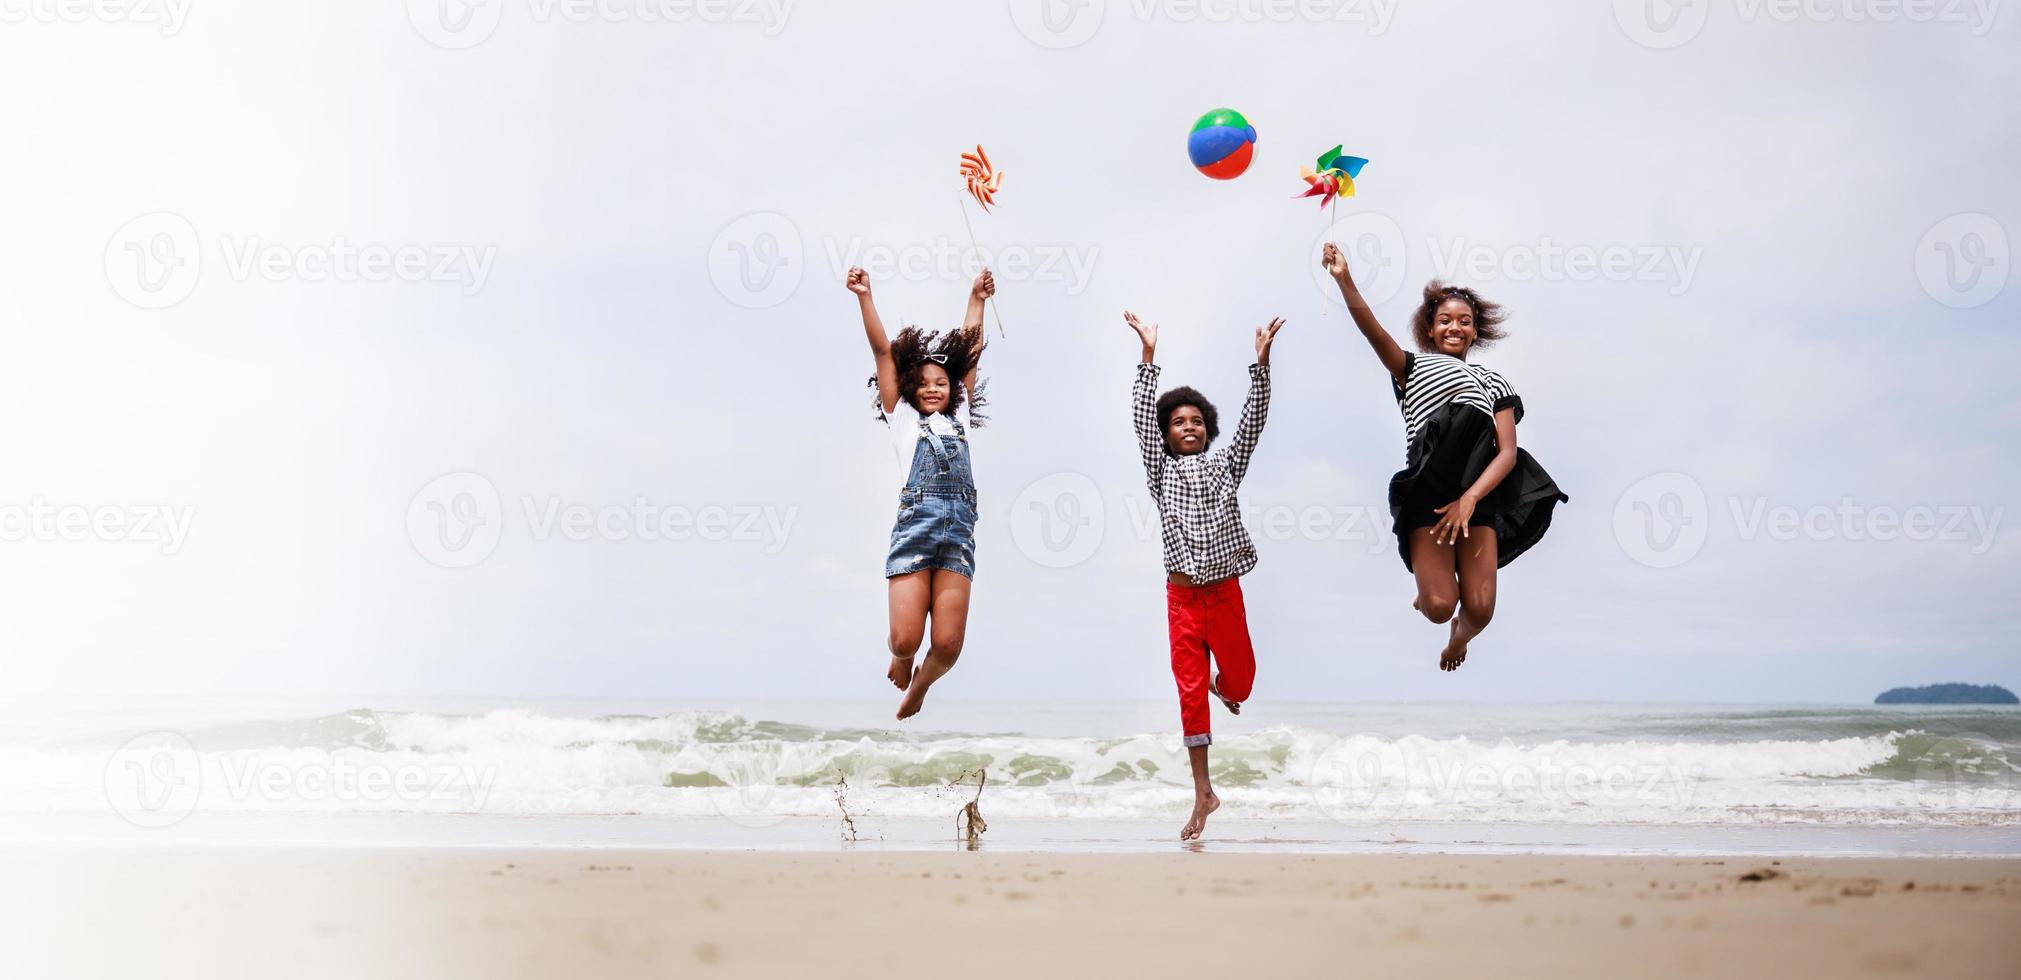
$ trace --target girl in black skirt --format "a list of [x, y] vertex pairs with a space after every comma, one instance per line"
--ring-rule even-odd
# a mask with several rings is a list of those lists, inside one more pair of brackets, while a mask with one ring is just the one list
[[1496, 371], [1466, 362], [1469, 353], [1503, 338], [1504, 311], [1467, 288], [1431, 281], [1413, 318], [1413, 335], [1420, 353], [1405, 353], [1375, 318], [1351, 279], [1343, 253], [1331, 242], [1323, 248], [1322, 264], [1339, 286], [1356, 323], [1391, 376], [1408, 435], [1406, 466], [1390, 480], [1389, 503], [1403, 563], [1415, 574], [1418, 594], [1413, 606], [1435, 624], [1451, 623], [1448, 642], [1440, 655], [1440, 670], [1453, 671], [1465, 661], [1469, 642], [1490, 623], [1495, 609], [1497, 571], [1535, 544], [1547, 530], [1554, 505], [1568, 500], [1537, 461], [1517, 446], [1517, 427], [1525, 408], [1511, 385]]

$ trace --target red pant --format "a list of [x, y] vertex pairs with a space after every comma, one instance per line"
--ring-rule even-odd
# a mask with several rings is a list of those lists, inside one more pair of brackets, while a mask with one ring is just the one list
[[1210, 655], [1219, 671], [1220, 695], [1239, 702], [1249, 698], [1255, 674], [1255, 661], [1246, 622], [1246, 612], [1238, 578], [1231, 578], [1202, 587], [1168, 583], [1168, 617], [1172, 668], [1179, 692], [1184, 741], [1188, 747], [1211, 744], [1210, 701]]

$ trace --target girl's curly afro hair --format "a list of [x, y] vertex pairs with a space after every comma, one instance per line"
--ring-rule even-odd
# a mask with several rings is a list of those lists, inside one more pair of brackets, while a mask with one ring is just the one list
[[1453, 285], [1434, 279], [1426, 284], [1421, 302], [1412, 319], [1412, 333], [1419, 350], [1428, 353], [1438, 350], [1430, 332], [1438, 309], [1446, 300], [1457, 299], [1467, 304], [1473, 311], [1476, 335], [1475, 348], [1485, 349], [1508, 336], [1499, 326], [1506, 320], [1506, 311], [1498, 304], [1484, 300], [1471, 288]]
[[[978, 381], [975, 391], [967, 391], [962, 382], [977, 363], [986, 345], [985, 332], [979, 327], [945, 332], [927, 332], [916, 326], [907, 326], [892, 339], [890, 347], [897, 373], [899, 395], [918, 412], [916, 396], [926, 364], [936, 363], [945, 370], [952, 384], [952, 391], [944, 412], [951, 415], [967, 400], [970, 428], [981, 428], [985, 425], [986, 381]], [[881, 400], [876, 394], [877, 380], [873, 374], [869, 381], [878, 418], [884, 418]]]

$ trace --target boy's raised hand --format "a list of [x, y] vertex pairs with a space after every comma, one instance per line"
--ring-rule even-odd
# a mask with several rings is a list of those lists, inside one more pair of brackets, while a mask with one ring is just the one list
[[1267, 327], [1257, 327], [1255, 340], [1257, 359], [1257, 363], [1265, 365], [1269, 363], [1270, 348], [1277, 333], [1286, 322], [1282, 317], [1274, 318]]
[[1154, 351], [1157, 343], [1158, 325], [1154, 324], [1144, 324], [1132, 312], [1124, 311], [1124, 320], [1137, 334], [1140, 338], [1144, 351], [1148, 354]]
[[847, 272], [846, 286], [852, 292], [862, 297], [867, 297], [870, 293], [870, 283], [866, 271], [860, 267], [853, 267]]

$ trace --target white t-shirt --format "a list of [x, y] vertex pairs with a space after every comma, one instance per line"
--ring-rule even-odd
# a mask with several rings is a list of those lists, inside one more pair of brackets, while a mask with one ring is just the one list
[[[908, 401], [901, 396], [892, 410], [885, 414], [895, 460], [894, 478], [899, 489], [903, 489], [909, 479], [916, 449], [922, 436], [919, 426], [920, 415]], [[960, 438], [953, 423], [945, 413], [937, 412], [928, 417], [927, 424], [941, 438]], [[972, 436], [974, 430], [969, 417], [967, 399], [954, 413], [965, 430]]]

